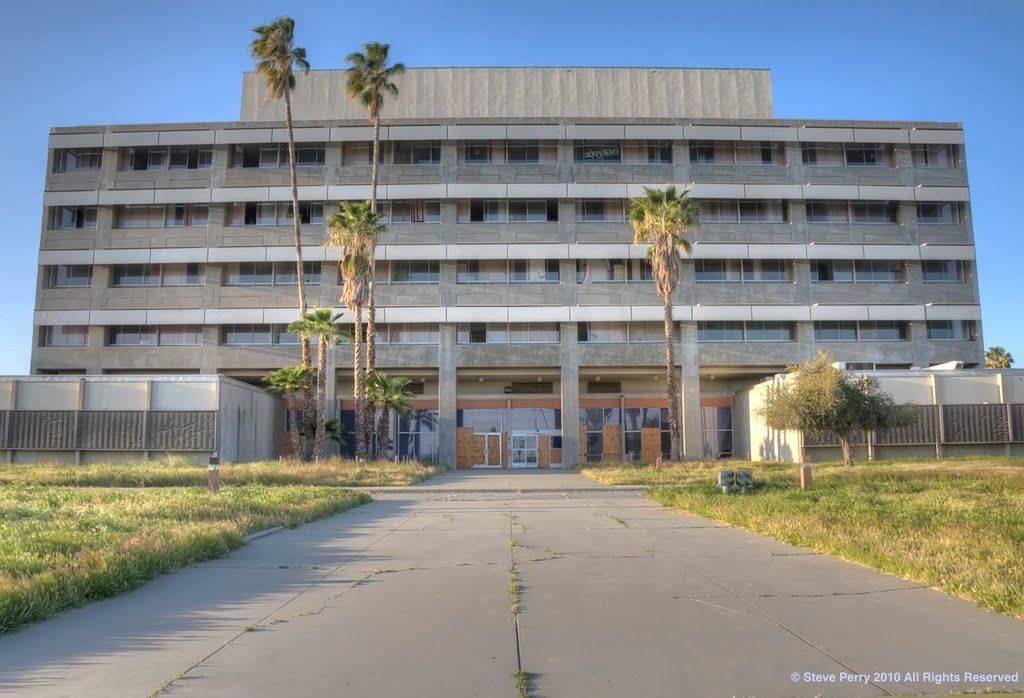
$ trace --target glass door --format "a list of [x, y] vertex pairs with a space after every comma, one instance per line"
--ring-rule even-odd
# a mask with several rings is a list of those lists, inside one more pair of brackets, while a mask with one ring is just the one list
[[511, 442], [510, 449], [510, 467], [515, 468], [538, 468], [538, 452], [539, 436], [537, 432], [527, 433], [519, 433], [513, 432], [510, 437]]

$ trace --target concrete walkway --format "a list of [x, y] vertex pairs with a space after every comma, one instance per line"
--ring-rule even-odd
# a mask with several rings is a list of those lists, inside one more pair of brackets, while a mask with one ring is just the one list
[[[90, 605], [0, 639], [0, 693], [21, 696], [145, 696], [164, 686], [170, 696], [516, 696], [513, 672], [530, 672], [532, 696], [851, 696], [948, 693], [953, 690], [1023, 687], [1024, 681], [969, 681], [963, 673], [1011, 673], [1024, 671], [1024, 624], [916, 585], [734, 528], [663, 509], [636, 492], [602, 491], [575, 474], [536, 475], [567, 481], [564, 493], [422, 491], [380, 496], [376, 502], [338, 516], [260, 539], [229, 557], [169, 574], [128, 595]], [[513, 567], [520, 580], [519, 615], [512, 615], [509, 582]], [[959, 674], [961, 679], [938, 683], [923, 672]], [[842, 673], [868, 675], [866, 683], [842, 682]], [[873, 672], [900, 672], [898, 681], [873, 676]], [[523, 483], [513, 474], [499, 474], [517, 487]]]

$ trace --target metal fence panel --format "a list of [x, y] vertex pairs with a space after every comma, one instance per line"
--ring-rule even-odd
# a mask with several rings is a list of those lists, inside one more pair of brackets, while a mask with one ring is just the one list
[[142, 450], [144, 446], [144, 428], [145, 412], [141, 411], [83, 411], [79, 413], [77, 440], [78, 448], [89, 450]]
[[916, 420], [907, 426], [890, 429], [876, 430], [875, 435], [875, 443], [879, 445], [926, 445], [938, 443], [938, 406], [930, 405], [917, 405], [912, 407], [916, 413]]
[[[831, 433], [823, 432], [809, 432], [804, 435], [804, 445], [808, 447], [837, 447], [840, 445], [838, 437]], [[862, 445], [866, 443], [864, 432], [855, 432], [851, 438], [851, 444], [855, 446]]]
[[19, 411], [10, 412], [11, 430], [8, 448], [28, 450], [74, 450], [74, 435], [75, 411], [55, 411], [45, 410]]
[[148, 413], [148, 425], [147, 450], [182, 451], [216, 451], [216, 411], [153, 411]]
[[970, 404], [966, 405], [943, 405], [944, 443], [1004, 443], [1009, 441], [1009, 427], [1006, 407], [1002, 404]]
[[1013, 427], [1012, 432], [1012, 437], [1014, 442], [1024, 442], [1024, 404], [1010, 404], [1011, 415], [1011, 419]]

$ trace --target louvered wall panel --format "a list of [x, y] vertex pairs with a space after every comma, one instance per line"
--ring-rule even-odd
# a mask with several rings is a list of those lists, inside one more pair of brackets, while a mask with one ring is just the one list
[[975, 404], [971, 405], [943, 405], [944, 443], [1000, 443], [1009, 441], [1008, 420], [1006, 406], [1001, 404]]
[[5, 448], [7, 445], [7, 427], [10, 413], [7, 411], [0, 411], [0, 448]]
[[1012, 437], [1014, 442], [1024, 442], [1024, 404], [1010, 404], [1011, 412], [1011, 417], [1013, 426]]
[[142, 450], [144, 446], [144, 429], [145, 411], [84, 411], [79, 414], [79, 421], [77, 442], [79, 448], [90, 450]]
[[938, 437], [938, 406], [928, 405], [924, 406], [913, 406], [916, 413], [916, 420], [908, 426], [891, 429], [878, 430], [875, 434], [875, 442], [879, 445], [915, 445], [936, 444]]
[[149, 413], [148, 438], [147, 450], [190, 451], [216, 451], [216, 413], [211, 411], [155, 411]]
[[28, 450], [74, 450], [74, 429], [75, 411], [13, 411], [11, 415], [12, 425], [8, 448]]

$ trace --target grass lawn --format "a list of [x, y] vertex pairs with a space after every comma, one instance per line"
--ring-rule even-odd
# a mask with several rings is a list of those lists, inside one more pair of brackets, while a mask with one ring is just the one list
[[[668, 465], [658, 472], [651, 466], [598, 465], [581, 469], [582, 474], [604, 483], [652, 485], [648, 495], [664, 505], [728, 523], [855, 562], [963, 597], [993, 610], [1024, 619], [1024, 459], [998, 458], [932, 462], [864, 462], [848, 470], [840, 464], [815, 464], [813, 489], [800, 491], [797, 465], [758, 463], [692, 463]], [[718, 468], [747, 466], [764, 485], [748, 495], [723, 495], [714, 484]]]
[[0, 486], [0, 634], [87, 602], [128, 591], [156, 576], [182, 566], [225, 554], [242, 545], [245, 534], [277, 525], [293, 526], [339, 512], [371, 500], [368, 495], [335, 487], [246, 485], [222, 488], [217, 494], [197, 487], [129, 488]]
[[[444, 466], [422, 464], [414, 461], [395, 463], [388, 461], [376, 461], [360, 464], [350, 460], [332, 459], [321, 462], [269, 461], [221, 465], [221, 478], [224, 485], [316, 485], [342, 487], [409, 485], [426, 479], [444, 471]], [[207, 484], [207, 466], [194, 464], [183, 459], [168, 459], [146, 463], [81, 465], [0, 465], [0, 486], [19, 484], [73, 486], [136, 487], [203, 486]]]

